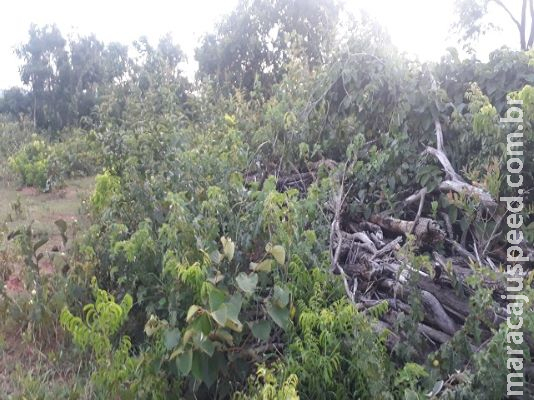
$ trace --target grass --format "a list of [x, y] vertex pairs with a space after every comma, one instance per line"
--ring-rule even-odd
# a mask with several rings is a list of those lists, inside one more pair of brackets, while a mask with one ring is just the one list
[[[6, 321], [0, 321], [0, 400], [9, 399], [68, 399], [72, 398], [83, 399], [90, 398], [83, 382], [78, 375], [80, 364], [79, 355], [67, 354], [61, 337], [56, 343], [42, 343], [23, 332], [23, 327], [14, 326]], [[50, 240], [39, 250], [46, 251], [62, 243], [58, 230], [54, 223], [58, 219], [64, 219], [70, 228], [75, 220], [82, 227], [85, 221], [83, 203], [89, 196], [94, 186], [94, 177], [66, 180], [64, 188], [55, 190], [51, 193], [44, 193], [31, 187], [18, 190], [14, 187], [4, 186], [0, 187], [0, 276], [7, 287], [15, 281], [14, 277], [20, 274], [23, 263], [15, 243], [6, 240], [7, 232], [32, 224], [33, 232], [39, 235], [46, 233]]]
[[[81, 204], [89, 195], [93, 187], [94, 181], [94, 177], [87, 177], [85, 178], [67, 180], [64, 188], [56, 190], [51, 193], [43, 193], [37, 189], [33, 188], [24, 188], [18, 191], [14, 188], [6, 187], [0, 188], [0, 221], [5, 221], [10, 229], [22, 224], [28, 223], [34, 221], [34, 228], [51, 234], [55, 232], [54, 221], [61, 218], [71, 222], [80, 217]], [[20, 203], [20, 212], [17, 213], [16, 207], [16, 203]]]

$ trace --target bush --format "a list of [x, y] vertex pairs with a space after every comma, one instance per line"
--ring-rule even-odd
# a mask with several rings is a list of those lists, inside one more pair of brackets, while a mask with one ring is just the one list
[[43, 140], [34, 135], [31, 142], [24, 145], [13, 157], [9, 158], [9, 164], [11, 168], [19, 177], [23, 185], [39, 187], [44, 188], [48, 178], [49, 158], [51, 151], [50, 146]]

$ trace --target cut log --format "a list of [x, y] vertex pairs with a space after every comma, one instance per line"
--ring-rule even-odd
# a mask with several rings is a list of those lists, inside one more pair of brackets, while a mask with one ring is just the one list
[[391, 217], [378, 215], [372, 215], [370, 221], [378, 225], [385, 230], [397, 234], [407, 235], [413, 233], [419, 243], [434, 244], [442, 242], [445, 239], [446, 235], [438, 223], [431, 219], [427, 218], [420, 218], [416, 221], [406, 221]]

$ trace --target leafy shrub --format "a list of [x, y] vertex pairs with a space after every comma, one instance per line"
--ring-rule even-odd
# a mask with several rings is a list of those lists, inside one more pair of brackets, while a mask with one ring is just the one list
[[142, 375], [143, 358], [136, 358], [131, 355], [132, 347], [130, 338], [124, 334], [115, 341], [115, 337], [126, 320], [133, 303], [132, 297], [126, 294], [120, 303], [116, 303], [114, 297], [104, 290], [99, 288], [96, 279], [92, 279], [92, 286], [95, 302], [83, 306], [84, 315], [83, 319], [75, 316], [65, 307], [62, 312], [60, 318], [61, 325], [72, 335], [74, 343], [83, 351], [88, 350], [92, 359], [95, 363], [92, 377], [95, 393], [101, 398], [134, 398], [138, 396], [145, 398], [161, 398], [162, 384], [155, 375], [148, 378]]
[[11, 169], [20, 177], [22, 185], [34, 186], [43, 188], [45, 185], [48, 178], [49, 157], [51, 152], [50, 146], [43, 140], [38, 138], [37, 136], [33, 136], [32, 141], [24, 145], [16, 154], [9, 158], [9, 162]]
[[100, 142], [97, 137], [96, 133], [92, 131], [86, 132], [78, 130], [69, 131], [68, 135], [64, 134], [64, 140], [53, 144], [49, 162], [49, 172], [50, 176], [58, 180], [65, 178], [72, 178], [80, 176], [89, 176], [93, 175], [103, 167], [102, 151]]

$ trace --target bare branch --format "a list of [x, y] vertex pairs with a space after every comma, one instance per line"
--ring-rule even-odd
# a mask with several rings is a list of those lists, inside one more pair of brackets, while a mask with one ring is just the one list
[[521, 46], [521, 50], [526, 50], [526, 41], [525, 37], [526, 23], [526, 14], [527, 0], [523, 0], [522, 8], [521, 21], [517, 20], [511, 11], [504, 4], [501, 0], [491, 0], [496, 4], [502, 8], [509, 16], [517, 27], [520, 35]]
[[504, 11], [510, 16], [510, 17], [519, 30], [521, 30], [521, 26], [520, 22], [516, 19], [512, 12], [503, 4], [501, 0], [491, 0], [495, 3], [505, 10]]
[[534, 43], [534, 0], [530, 0], [529, 2], [530, 6], [531, 26], [530, 34], [527, 46], [527, 49], [531, 49], [533, 47]]
[[457, 174], [449, 160], [444, 152], [438, 150], [431, 147], [427, 147], [424, 153], [426, 154], [430, 154], [436, 157], [442, 166], [445, 172], [452, 180], [460, 182], [464, 182], [463, 178], [458, 174]]

